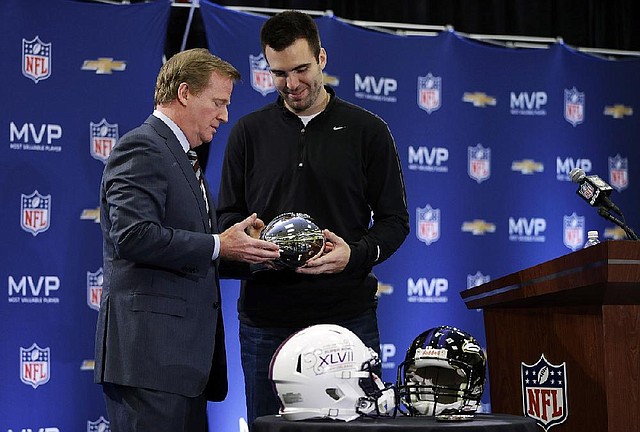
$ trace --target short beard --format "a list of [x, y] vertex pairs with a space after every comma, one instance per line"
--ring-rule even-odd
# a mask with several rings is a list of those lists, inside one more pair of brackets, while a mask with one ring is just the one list
[[[288, 103], [287, 105], [293, 112], [297, 113], [305, 111], [311, 107], [318, 99], [320, 93], [324, 85], [320, 84], [315, 88], [311, 88], [312, 92], [309, 98], [307, 98], [306, 102], [303, 106], [298, 104], [294, 106]], [[286, 99], [287, 94], [281, 91], [279, 92], [285, 102], [287, 102], [287, 97]], [[305, 102], [304, 100], [299, 102]]]

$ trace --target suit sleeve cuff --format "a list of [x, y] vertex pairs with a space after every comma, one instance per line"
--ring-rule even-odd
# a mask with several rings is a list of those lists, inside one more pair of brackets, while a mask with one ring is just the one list
[[219, 257], [220, 249], [220, 238], [219, 234], [213, 234], [214, 244], [214, 248], [212, 256], [212, 261], [217, 259]]

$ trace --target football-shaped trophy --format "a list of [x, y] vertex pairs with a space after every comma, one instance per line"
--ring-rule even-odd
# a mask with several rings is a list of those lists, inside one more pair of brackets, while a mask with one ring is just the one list
[[261, 231], [260, 239], [272, 242], [279, 246], [280, 257], [272, 262], [277, 269], [290, 268], [296, 268], [302, 266], [310, 259], [321, 253], [324, 248], [325, 240], [321, 229], [317, 226], [309, 215], [302, 213], [294, 213], [290, 212], [279, 215], [275, 218]]

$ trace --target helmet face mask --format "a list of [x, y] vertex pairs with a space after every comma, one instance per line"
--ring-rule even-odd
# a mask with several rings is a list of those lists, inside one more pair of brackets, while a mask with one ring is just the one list
[[476, 339], [468, 333], [449, 326], [442, 326], [426, 331], [416, 338], [407, 352], [405, 360], [398, 368], [398, 380], [397, 384], [400, 401], [411, 416], [434, 416], [443, 420], [466, 420], [472, 418], [480, 405], [486, 378], [486, 356]]
[[335, 325], [322, 324], [306, 328], [294, 334], [281, 345], [272, 358], [269, 375], [281, 405], [280, 414], [288, 420], [301, 420], [319, 418], [328, 418], [346, 421], [350, 421], [362, 416], [378, 416], [395, 415], [396, 394], [394, 386], [387, 386], [372, 372], [372, 368], [379, 364], [379, 358], [373, 350], [365, 346], [357, 336], [345, 328]]
[[380, 360], [377, 354], [371, 348], [367, 348], [372, 359], [366, 361], [361, 368], [365, 372], [365, 376], [358, 379], [358, 384], [366, 396], [360, 397], [355, 411], [360, 415], [370, 417], [390, 416], [395, 416], [396, 400], [397, 398], [395, 386], [385, 384], [373, 371], [375, 368], [380, 366]]

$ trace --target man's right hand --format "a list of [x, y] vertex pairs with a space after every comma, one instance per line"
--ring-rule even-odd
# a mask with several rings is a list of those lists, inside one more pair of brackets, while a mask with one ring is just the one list
[[258, 219], [255, 213], [242, 221], [235, 224], [220, 234], [220, 258], [228, 260], [247, 262], [253, 264], [262, 263], [273, 260], [279, 257], [279, 248], [276, 244], [251, 237], [247, 232], [264, 223]]

